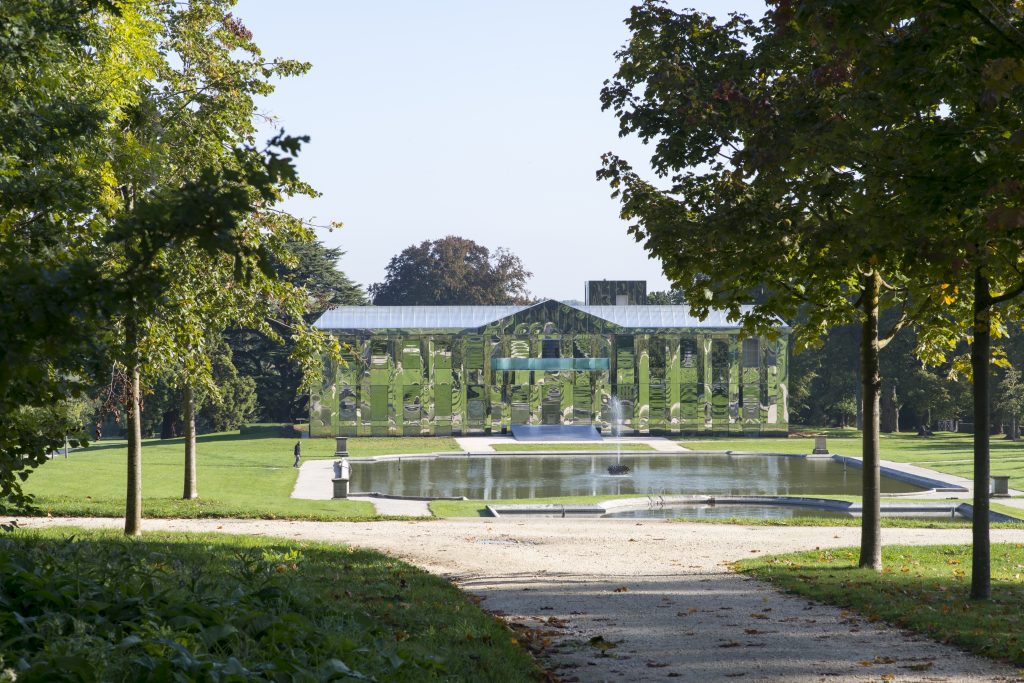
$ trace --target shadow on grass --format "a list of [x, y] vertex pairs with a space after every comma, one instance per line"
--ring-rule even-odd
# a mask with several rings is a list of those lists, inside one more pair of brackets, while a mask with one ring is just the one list
[[1024, 558], [1020, 545], [997, 544], [992, 547], [992, 600], [974, 602], [969, 598], [971, 553], [969, 546], [890, 547], [883, 551], [884, 570], [880, 572], [858, 568], [856, 549], [822, 550], [745, 560], [735, 565], [738, 570], [771, 582], [788, 591], [824, 603], [855, 610], [870, 621], [882, 621], [919, 632], [941, 641], [954, 643], [975, 653], [1024, 665], [1024, 637], [1019, 628], [1020, 605], [1024, 604], [1024, 586], [1019, 579]]

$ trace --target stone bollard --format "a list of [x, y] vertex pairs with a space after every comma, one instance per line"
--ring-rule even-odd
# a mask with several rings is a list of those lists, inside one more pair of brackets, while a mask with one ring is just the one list
[[336, 437], [336, 450], [335, 455], [338, 457], [344, 457], [348, 456], [347, 445], [347, 437], [341, 436]]
[[335, 476], [332, 480], [333, 486], [333, 499], [348, 498], [349, 494], [350, 470], [350, 466], [346, 457], [342, 459], [334, 462], [334, 472]]
[[815, 444], [813, 449], [812, 454], [819, 455], [828, 455], [829, 453], [828, 448], [827, 450], [826, 436], [822, 435], [817, 435], [819, 436], [815, 436]]
[[1009, 476], [992, 476], [991, 479], [992, 484], [990, 497], [1010, 497], [1008, 484]]

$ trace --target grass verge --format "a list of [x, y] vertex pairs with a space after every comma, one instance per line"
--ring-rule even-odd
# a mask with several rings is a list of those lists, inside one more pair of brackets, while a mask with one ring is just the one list
[[600, 451], [614, 453], [620, 445], [623, 451], [654, 451], [653, 447], [645, 443], [633, 443], [623, 442], [619, 444], [615, 442], [595, 443], [582, 443], [518, 444], [492, 444], [493, 449], [500, 452], [509, 451], [520, 451], [524, 452], [539, 451]]
[[417, 681], [479, 680], [524, 681], [538, 679], [537, 667], [509, 630], [477, 608], [468, 597], [436, 576], [376, 552], [323, 544], [214, 534], [148, 534], [144, 540], [131, 540], [113, 532], [60, 529], [45, 531], [19, 531], [0, 537], [0, 601], [6, 607], [0, 611], [0, 669], [13, 668], [20, 683], [60, 680], [362, 680]]
[[883, 548], [884, 570], [880, 573], [856, 568], [857, 549], [817, 550], [743, 560], [733, 566], [739, 571], [773, 583], [786, 590], [817, 601], [855, 610], [871, 621], [884, 621], [925, 634], [940, 641], [954, 643], [975, 653], [1024, 665], [1024, 633], [1020, 629], [1024, 599], [1024, 548], [1019, 544], [992, 544], [992, 600], [984, 602], [969, 601], [971, 548], [961, 545], [919, 546], [888, 546]]
[[[973, 478], [973, 435], [967, 434], [942, 432], [930, 437], [919, 437], [914, 434], [881, 434], [880, 439], [881, 458], [889, 461], [910, 463], [947, 473], [968, 478]], [[676, 439], [682, 446], [695, 450], [728, 450], [793, 454], [808, 454], [814, 447], [813, 435], [787, 438], [742, 438], [684, 437]], [[1011, 476], [1010, 487], [1024, 487], [1024, 441], [1014, 443], [993, 435], [991, 442], [991, 459], [992, 475]], [[860, 431], [844, 430], [829, 436], [828, 447], [830, 452], [858, 458], [861, 452]]]
[[[193, 518], [198, 517], [283, 518], [323, 520], [360, 520], [376, 518], [373, 506], [368, 502], [290, 499], [297, 475], [291, 454], [296, 440], [230, 433], [202, 435], [197, 440], [197, 476], [200, 499], [191, 501], [180, 500], [183, 486], [183, 439], [146, 440], [143, 445], [143, 511], [145, 516]], [[37, 497], [37, 504], [44, 514], [59, 516], [123, 516], [126, 484], [126, 444], [122, 441], [105, 441], [47, 462], [31, 474], [24, 488]], [[359, 438], [348, 440], [352, 457], [458, 449], [454, 440], [445, 438]], [[308, 439], [301, 441], [303, 459], [334, 458], [334, 439]]]

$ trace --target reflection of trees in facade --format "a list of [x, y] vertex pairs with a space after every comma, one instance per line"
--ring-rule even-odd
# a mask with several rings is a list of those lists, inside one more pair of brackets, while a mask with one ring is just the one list
[[623, 403], [625, 428], [640, 433], [784, 434], [787, 430], [787, 337], [739, 340], [739, 330], [720, 317], [704, 323], [690, 319], [684, 306], [572, 306], [550, 300], [531, 307], [383, 307], [340, 308], [325, 315], [316, 325], [337, 334], [349, 348], [345, 366], [328, 369], [325, 385], [313, 396], [312, 435], [437, 435], [499, 432], [515, 424], [592, 424], [602, 428], [610, 427], [610, 398], [617, 397]]

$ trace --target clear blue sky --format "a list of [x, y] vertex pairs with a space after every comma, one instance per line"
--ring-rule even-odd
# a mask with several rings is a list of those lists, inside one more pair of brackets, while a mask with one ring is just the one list
[[[284, 81], [260, 109], [277, 117], [288, 132], [311, 135], [311, 141], [299, 158], [300, 173], [324, 195], [316, 200], [291, 202], [291, 211], [322, 222], [343, 221], [344, 229], [320, 233], [322, 241], [347, 251], [339, 266], [362, 286], [382, 280], [388, 259], [409, 245], [453, 233], [490, 247], [506, 247], [518, 255], [533, 274], [528, 287], [535, 296], [582, 300], [587, 279], [647, 279], [650, 291], [668, 286], [659, 266], [628, 234], [606, 184], [595, 181], [600, 155], [611, 149], [641, 168], [649, 154], [638, 141], [618, 139], [615, 117], [600, 109], [599, 90], [616, 69], [613, 53], [628, 38], [623, 22], [633, 2], [613, 0], [460, 0], [370, 2], [351, 0], [240, 0], [235, 12], [253, 32], [265, 55], [302, 59], [314, 65], [308, 76]], [[694, 0], [681, 4], [721, 16], [735, 10], [759, 16], [765, 8], [761, 0], [739, 0], [729, 3]]]

